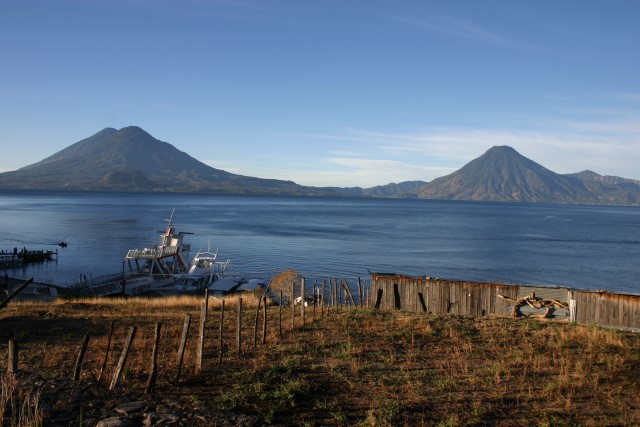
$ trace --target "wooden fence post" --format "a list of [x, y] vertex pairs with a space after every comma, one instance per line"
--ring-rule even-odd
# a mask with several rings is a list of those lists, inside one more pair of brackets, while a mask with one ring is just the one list
[[302, 329], [306, 328], [305, 327], [305, 277], [301, 278], [301, 295], [300, 293], [301, 299], [301, 317]]
[[191, 314], [186, 314], [183, 326], [183, 330], [180, 344], [176, 360], [176, 370], [173, 376], [172, 381], [175, 383], [177, 383], [181, 374], [182, 367], [185, 349], [191, 320]]
[[224, 335], [224, 321], [225, 303], [224, 298], [221, 303], [221, 314], [220, 318], [219, 335], [219, 362], [221, 365], [223, 358]]
[[361, 281], [361, 279], [358, 275], [357, 280], [358, 293], [359, 301], [359, 307], [362, 308], [363, 306], [363, 293]]
[[341, 302], [341, 298], [338, 286], [337, 277], [334, 277], [334, 288], [336, 304], [336, 313], [339, 313], [340, 309]]
[[370, 288], [365, 286], [364, 292], [365, 294], [365, 299], [367, 308], [370, 308]]
[[291, 292], [291, 330], [295, 329], [295, 324], [296, 324], [295, 320], [296, 316], [295, 305], [296, 298], [295, 294], [296, 286], [296, 282], [292, 283]]
[[322, 284], [321, 299], [321, 317], [324, 317], [324, 310], [326, 305], [325, 300], [326, 282], [323, 278]]
[[156, 381], [157, 377], [157, 356], [159, 349], [159, 344], [161, 325], [160, 323], [156, 323], [155, 331], [154, 344], [152, 354], [150, 373], [145, 387], [145, 393], [149, 394], [152, 393], [155, 388]]
[[236, 341], [237, 353], [241, 355], [242, 345], [242, 321], [243, 299], [239, 297], [238, 301], [237, 314], [237, 320]]
[[267, 301], [265, 296], [262, 297], [263, 301], [263, 318], [262, 339], [262, 345], [266, 344], [267, 330]]
[[114, 327], [114, 323], [115, 322], [111, 321], [109, 331], [105, 353], [105, 354], [101, 368], [98, 376], [96, 382], [99, 383], [102, 377], [103, 373], [106, 368], [107, 363], [108, 359], [108, 355], [110, 350], [110, 346], [112, 338]]
[[260, 296], [256, 310], [254, 321], [254, 328], [253, 333], [254, 331], [253, 340], [253, 347], [256, 348], [257, 346], [257, 342], [258, 324], [258, 320], [262, 303], [263, 298], [261, 297]]
[[17, 341], [13, 340], [9, 340], [8, 345], [8, 362], [7, 373], [10, 375], [14, 375], [18, 370], [18, 353], [19, 345]]
[[78, 381], [80, 377], [81, 367], [84, 356], [89, 343], [90, 337], [88, 334], [85, 334], [80, 348], [78, 354], [74, 370], [73, 381]]
[[312, 291], [313, 299], [312, 297], [313, 302], [312, 317], [312, 324], [315, 323], [316, 311], [316, 306], [318, 303], [319, 299], [317, 293], [318, 289], [317, 288], [317, 281], [315, 281], [313, 287]]
[[110, 390], [114, 390], [119, 379], [122, 371], [125, 365], [129, 352], [131, 344], [135, 336], [136, 331], [136, 327], [132, 326], [130, 329], [123, 349], [113, 378], [109, 388]]
[[355, 300], [352, 293], [347, 280], [346, 279], [342, 279], [342, 286], [344, 287], [345, 291], [345, 295], [348, 303], [351, 308], [352, 304], [355, 308], [356, 305]]
[[196, 373], [198, 375], [202, 373], [202, 364], [204, 352], [205, 338], [205, 327], [208, 315], [208, 289], [205, 289], [205, 298], [201, 308], [200, 324], [199, 331], [199, 339], [197, 352]]
[[282, 316], [283, 296], [283, 291], [281, 288], [280, 292], [280, 296], [279, 313], [278, 333], [280, 338], [282, 337]]

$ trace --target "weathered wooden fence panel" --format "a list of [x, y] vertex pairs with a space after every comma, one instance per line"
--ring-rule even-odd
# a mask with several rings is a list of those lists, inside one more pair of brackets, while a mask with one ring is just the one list
[[633, 295], [615, 294], [604, 291], [592, 292], [588, 291], [570, 290], [569, 297], [575, 307], [575, 312], [573, 316], [575, 322], [581, 324], [592, 324], [602, 326], [621, 328], [640, 331], [640, 295]]
[[[617, 294], [601, 291], [597, 292], [570, 290], [565, 288], [453, 281], [426, 277], [416, 277], [388, 274], [372, 274], [371, 285], [371, 295], [378, 309], [395, 309], [416, 312], [428, 311], [433, 313], [478, 316], [496, 315], [501, 316], [511, 316], [516, 300], [532, 295], [540, 299], [557, 301], [570, 307], [553, 307], [546, 318], [557, 320], [571, 320], [581, 324], [591, 324], [636, 330], [640, 330], [640, 295], [629, 295]], [[542, 316], [547, 310], [523, 304], [519, 311], [526, 316]]]
[[405, 310], [415, 312], [422, 312], [429, 311], [434, 313], [482, 316], [491, 314], [502, 315], [509, 315], [512, 309], [497, 295], [503, 295], [514, 299], [517, 295], [519, 287], [503, 285], [453, 281], [428, 278], [417, 278], [405, 276], [381, 275], [372, 275], [372, 295], [381, 295], [380, 302], [380, 308]]

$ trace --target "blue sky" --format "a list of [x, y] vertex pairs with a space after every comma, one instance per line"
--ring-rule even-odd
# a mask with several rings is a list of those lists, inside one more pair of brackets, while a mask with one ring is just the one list
[[36, 162], [104, 128], [136, 125], [213, 167], [244, 175], [292, 180], [303, 185], [371, 186], [417, 179], [428, 181], [452, 172], [496, 145], [508, 145], [558, 174], [586, 170], [640, 180], [640, 1], [442, 1], [394, 0], [4, 0], [0, 6], [0, 171], [14, 170]]

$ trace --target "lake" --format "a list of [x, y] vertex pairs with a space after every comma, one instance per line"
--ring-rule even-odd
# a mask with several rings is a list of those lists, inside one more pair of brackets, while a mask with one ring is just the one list
[[[200, 248], [219, 248], [219, 259], [231, 259], [231, 270], [266, 277], [291, 267], [310, 279], [321, 279], [331, 276], [353, 280], [357, 277], [369, 279], [369, 272], [389, 272], [463, 280], [552, 285], [623, 292], [640, 292], [640, 207], [587, 206], [391, 199], [231, 196], [180, 194], [90, 193], [0, 191], [1, 250], [17, 248], [59, 250], [58, 261], [7, 270], [9, 277], [34, 277], [36, 281], [65, 285], [75, 282], [81, 274], [94, 276], [121, 271], [123, 259], [128, 249], [150, 247], [156, 243], [174, 209], [173, 221], [178, 231], [193, 233], [184, 239], [192, 245], [191, 256]], [[65, 249], [56, 246], [61, 240], [69, 244]]]

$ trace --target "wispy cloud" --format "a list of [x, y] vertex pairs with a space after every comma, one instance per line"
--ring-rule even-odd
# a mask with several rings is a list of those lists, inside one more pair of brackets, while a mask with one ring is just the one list
[[636, 103], [640, 103], [640, 93], [634, 92], [601, 92], [596, 93], [598, 96], [609, 99], [617, 101], [622, 101]]
[[640, 113], [622, 119], [606, 116], [597, 121], [591, 117], [580, 120], [539, 119], [540, 127], [527, 129], [450, 127], [446, 128], [432, 128], [419, 132], [386, 132], [350, 128], [331, 134], [297, 134], [297, 138], [308, 138], [324, 140], [323, 146], [331, 146], [330, 141], [341, 141], [340, 150], [327, 151], [319, 171], [308, 173], [292, 170], [289, 179], [297, 180], [293, 174], [304, 175], [310, 182], [324, 174], [340, 183], [357, 183], [362, 186], [370, 186], [415, 179], [429, 181], [457, 170], [493, 146], [509, 145], [523, 155], [557, 173], [573, 173], [588, 169], [604, 175], [614, 175], [636, 179], [640, 178], [637, 166], [640, 162]]
[[436, 33], [448, 35], [511, 48], [532, 48], [532, 47], [501, 35], [473, 23], [467, 22], [461, 19], [442, 14], [431, 14], [428, 16], [414, 16], [390, 14], [383, 14], [383, 16], [394, 21], [420, 28]]

